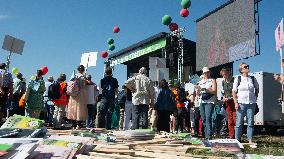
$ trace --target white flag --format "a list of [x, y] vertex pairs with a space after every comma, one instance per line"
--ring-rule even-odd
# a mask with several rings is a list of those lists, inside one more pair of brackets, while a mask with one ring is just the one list
[[90, 52], [89, 54], [88, 67], [95, 66], [96, 66], [97, 58], [97, 53], [99, 52]]
[[86, 68], [89, 67], [96, 66], [97, 56], [97, 52], [91, 52], [89, 53], [83, 53], [81, 57], [81, 60], [80, 65], [82, 65]]
[[283, 17], [280, 23], [279, 23], [275, 31], [275, 35], [276, 47], [276, 51], [278, 52], [280, 48], [281, 48], [284, 43], [284, 39], [283, 26]]
[[83, 65], [86, 69], [88, 65], [89, 56], [89, 53], [83, 53], [81, 57], [81, 60], [80, 65]]

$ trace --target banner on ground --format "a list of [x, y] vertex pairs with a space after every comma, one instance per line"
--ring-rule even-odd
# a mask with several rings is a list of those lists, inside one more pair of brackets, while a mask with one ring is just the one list
[[275, 31], [275, 35], [276, 47], [276, 51], [278, 52], [284, 43], [284, 39], [283, 24], [283, 17], [280, 23], [279, 23]]

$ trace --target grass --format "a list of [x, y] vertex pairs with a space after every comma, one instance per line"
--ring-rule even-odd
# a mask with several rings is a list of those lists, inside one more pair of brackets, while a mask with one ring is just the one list
[[254, 137], [254, 142], [258, 143], [257, 144], [257, 148], [252, 148], [247, 145], [244, 146], [244, 153], [249, 154], [256, 154], [269, 155], [280, 156], [284, 155], [284, 136], [275, 136], [263, 135], [259, 135]]
[[[284, 136], [279, 136], [261, 135], [258, 135], [254, 136], [254, 142], [257, 143], [257, 148], [252, 148], [248, 145], [244, 145], [244, 150], [242, 151], [246, 154], [250, 154], [267, 155], [280, 156], [284, 156]], [[189, 148], [186, 153], [193, 155], [199, 155], [206, 156], [211, 157], [209, 156], [228, 157], [233, 157], [233, 155], [228, 153], [219, 151], [219, 152], [214, 153], [210, 150], [212, 149], [203, 149]], [[243, 143], [247, 143], [249, 142], [245, 139], [244, 139]]]

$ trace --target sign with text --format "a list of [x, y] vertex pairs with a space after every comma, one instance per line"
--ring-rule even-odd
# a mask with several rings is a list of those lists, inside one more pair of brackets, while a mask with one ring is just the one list
[[157, 50], [164, 48], [166, 45], [166, 39], [161, 39], [159, 40], [154, 42], [146, 45], [131, 52], [127, 55], [123, 55], [116, 58], [111, 62], [111, 66], [113, 66], [124, 63], [125, 62], [129, 61], [142, 56]]

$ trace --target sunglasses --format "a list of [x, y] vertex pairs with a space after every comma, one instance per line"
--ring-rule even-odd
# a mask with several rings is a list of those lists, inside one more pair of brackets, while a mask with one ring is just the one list
[[249, 65], [247, 65], [242, 68], [249, 69]]

